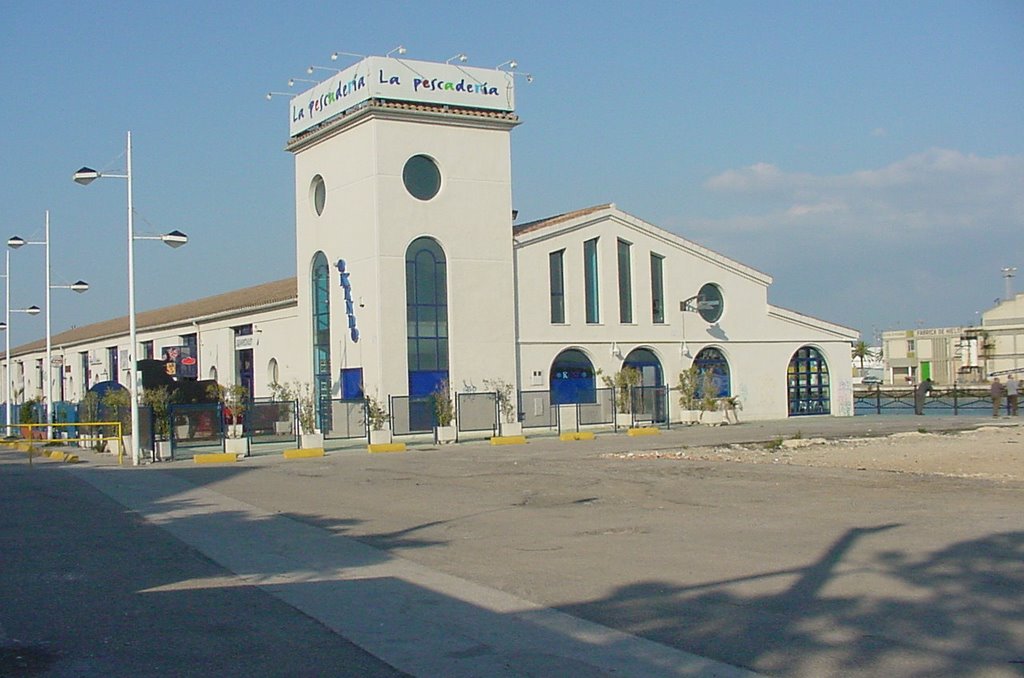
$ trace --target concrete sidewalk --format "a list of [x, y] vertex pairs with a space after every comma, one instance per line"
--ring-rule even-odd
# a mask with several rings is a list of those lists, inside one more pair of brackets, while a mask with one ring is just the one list
[[235, 573], [237, 577], [183, 581], [153, 590], [164, 593], [200, 587], [257, 586], [313, 618], [389, 664], [412, 675], [457, 677], [492, 676], [700, 676], [730, 678], [755, 674], [548, 609], [494, 589], [427, 568], [351, 539], [344, 538], [160, 473], [78, 468], [72, 473]]

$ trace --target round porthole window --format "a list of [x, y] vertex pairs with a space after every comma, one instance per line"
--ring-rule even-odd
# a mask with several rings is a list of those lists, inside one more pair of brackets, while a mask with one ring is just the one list
[[698, 312], [703, 319], [709, 323], [715, 323], [721, 318], [724, 308], [724, 302], [721, 290], [716, 284], [708, 283], [701, 287], [698, 293], [696, 303]]
[[432, 199], [439, 191], [441, 184], [441, 174], [434, 160], [424, 155], [414, 155], [406, 163], [403, 170], [403, 182], [406, 189], [412, 196], [420, 200], [425, 201]]
[[312, 180], [310, 188], [310, 199], [315, 211], [318, 216], [322, 215], [324, 209], [326, 198], [326, 188], [322, 176], [316, 175]]

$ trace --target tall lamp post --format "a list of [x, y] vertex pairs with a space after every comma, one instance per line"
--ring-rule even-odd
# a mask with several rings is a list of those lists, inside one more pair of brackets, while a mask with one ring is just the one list
[[160, 240], [174, 249], [187, 243], [188, 236], [176, 230], [162, 235], [152, 236], [136, 236], [134, 231], [133, 214], [132, 169], [132, 156], [131, 131], [126, 136], [126, 170], [123, 174], [103, 173], [88, 167], [83, 167], [73, 174], [73, 180], [82, 185], [87, 185], [99, 178], [119, 178], [127, 180], [127, 255], [128, 277], [129, 327], [129, 390], [131, 401], [131, 453], [133, 465], [139, 465], [141, 458], [138, 435], [139, 415], [137, 365], [136, 357], [137, 341], [135, 298], [134, 249], [135, 240]]
[[41, 311], [36, 305], [23, 309], [10, 309], [10, 254], [8, 250], [5, 254], [5, 271], [3, 275], [5, 282], [5, 320], [1, 325], [0, 330], [5, 331], [5, 371], [6, 431], [7, 436], [11, 436], [12, 400], [12, 395], [11, 391], [12, 381], [10, 366], [10, 316], [11, 312], [25, 313], [29, 315], [36, 315]]
[[45, 381], [47, 430], [47, 439], [53, 439], [52, 426], [54, 407], [54, 402], [52, 396], [52, 353], [51, 306], [50, 293], [51, 289], [69, 289], [77, 293], [83, 293], [90, 288], [85, 281], [79, 280], [70, 285], [51, 285], [50, 232], [50, 212], [45, 210], [45, 235], [43, 241], [27, 241], [18, 236], [11, 237], [7, 242], [8, 247], [15, 250], [25, 245], [41, 245], [45, 247], [45, 280], [46, 284], [45, 293], [46, 333]]

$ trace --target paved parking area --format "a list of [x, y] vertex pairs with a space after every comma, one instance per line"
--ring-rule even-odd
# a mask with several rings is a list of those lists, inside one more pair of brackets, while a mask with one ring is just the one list
[[619, 435], [572, 443], [535, 439], [527, 446], [495, 447], [477, 443], [374, 456], [349, 449], [321, 459], [287, 462], [259, 456], [231, 466], [201, 467], [178, 463], [112, 471], [81, 466], [72, 471], [216, 561], [229, 572], [217, 577], [183, 575], [161, 590], [258, 586], [399, 669], [415, 675], [488, 675], [498, 666], [509, 675], [653, 675], [727, 675], [731, 667], [784, 676], [967, 675], [1018, 676], [1024, 666], [1024, 614], [1019, 603], [1024, 584], [1024, 486], [980, 481], [849, 470], [656, 459], [627, 461], [602, 456], [607, 452], [783, 437], [862, 434], [975, 425], [962, 418], [802, 419], [680, 431], [642, 440]]

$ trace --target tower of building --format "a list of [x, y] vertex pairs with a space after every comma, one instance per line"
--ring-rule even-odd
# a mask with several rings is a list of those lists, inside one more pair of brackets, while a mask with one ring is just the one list
[[[295, 338], [295, 351], [304, 353], [320, 407], [321, 424], [329, 425], [329, 399], [407, 394], [413, 398], [427, 396], [445, 382], [458, 391], [483, 389], [485, 379], [516, 383], [511, 188], [510, 131], [519, 121], [514, 112], [514, 78], [504, 71], [382, 57], [367, 57], [294, 98], [290, 105], [291, 127], [287, 148], [295, 157], [296, 242], [300, 335]], [[427, 416], [429, 411], [416, 411], [408, 416]]]

